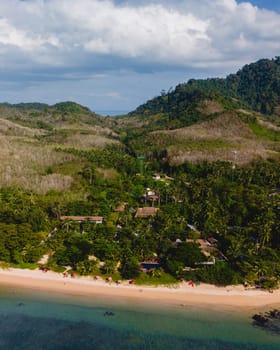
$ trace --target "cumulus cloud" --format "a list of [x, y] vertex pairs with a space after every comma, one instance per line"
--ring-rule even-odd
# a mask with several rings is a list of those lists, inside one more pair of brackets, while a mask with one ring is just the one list
[[163, 0], [147, 1], [79, 0], [11, 0], [0, 4], [0, 38], [1, 66], [9, 65], [11, 55], [18, 54], [17, 60], [29, 65], [76, 67], [86, 65], [94, 70], [96, 63], [99, 70], [103, 63], [106, 70], [118, 59], [118, 64], [125, 64], [126, 59], [130, 60], [130, 66], [142, 64], [147, 64], [179, 67], [202, 66], [223, 66], [265, 56], [275, 56], [279, 48], [280, 26], [280, 14], [260, 9], [247, 2], [238, 3], [234, 0], [178, 0], [171, 3]]
[[[82, 81], [86, 92], [90, 85], [102, 91], [102, 96], [116, 100], [121, 100], [120, 96], [129, 95], [133, 89], [129, 88], [118, 95], [112, 94], [122, 85], [134, 86], [129, 79], [133, 80], [137, 86], [151, 94], [150, 86], [144, 85], [143, 81], [152, 81], [146, 76], [141, 80], [144, 75], [152, 72], [154, 77], [158, 82], [153, 91], [160, 91], [168, 81], [173, 85], [181, 75], [185, 81], [188, 72], [190, 77], [197, 77], [219, 75], [233, 72], [244, 64], [265, 57], [272, 57], [279, 55], [280, 29], [280, 14], [253, 6], [249, 1], [221, 0], [62, 0], [10, 0], [0, 2], [0, 70], [2, 97], [4, 91], [17, 94], [17, 98], [22, 97], [25, 85], [26, 99], [30, 100], [31, 95], [52, 99], [63, 91], [70, 97], [70, 91], [77, 94]], [[164, 72], [168, 75], [161, 82], [160, 78]], [[92, 97], [101, 100], [93, 91]], [[63, 81], [67, 81], [68, 86], [74, 88], [67, 88]], [[54, 89], [59, 85], [60, 92]], [[113, 79], [116, 83], [112, 90]], [[140, 94], [135, 90], [135, 97]]]

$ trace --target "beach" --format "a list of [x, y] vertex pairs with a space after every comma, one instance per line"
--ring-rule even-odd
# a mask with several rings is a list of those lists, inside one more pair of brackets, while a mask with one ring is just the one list
[[255, 289], [246, 289], [243, 285], [236, 286], [218, 287], [206, 284], [201, 284], [194, 286], [185, 281], [176, 286], [172, 287], [162, 286], [158, 287], [131, 285], [127, 282], [118, 285], [114, 282], [109, 283], [102, 280], [95, 280], [91, 277], [65, 277], [61, 274], [50, 271], [46, 272], [39, 270], [30, 270], [9, 268], [0, 270], [0, 285], [45, 292], [51, 292], [86, 298], [91, 298], [95, 296], [99, 296], [111, 299], [118, 299], [133, 300], [139, 302], [150, 302], [154, 305], [167, 306], [181, 306], [196, 305], [212, 307], [216, 306], [235, 309], [243, 308], [244, 310], [269, 307], [270, 306], [280, 304], [280, 289], [276, 290], [272, 293], [267, 291]]

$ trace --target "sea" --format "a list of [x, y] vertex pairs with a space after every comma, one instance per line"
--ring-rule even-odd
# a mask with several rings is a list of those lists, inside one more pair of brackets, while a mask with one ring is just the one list
[[105, 117], [106, 116], [116, 116], [125, 115], [131, 111], [129, 110], [95, 110], [95, 114], [96, 113]]
[[183, 349], [200, 350], [265, 350], [280, 350], [280, 333], [277, 326], [272, 329], [267, 329], [254, 325], [252, 321], [252, 314], [258, 310], [223, 309], [217, 305], [207, 309], [203, 306], [194, 306], [183, 304], [163, 307], [158, 304], [154, 305], [122, 298], [117, 299], [97, 297], [90, 299], [75, 295], [68, 295], [4, 286], [0, 287], [0, 350], [11, 350], [120, 350], [128, 349], [155, 350], [179, 350]]

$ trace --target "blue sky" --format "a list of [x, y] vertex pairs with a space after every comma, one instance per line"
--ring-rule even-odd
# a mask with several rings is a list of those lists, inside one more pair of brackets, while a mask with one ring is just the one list
[[[280, 1], [278, 0], [255, 0], [250, 2], [253, 4], [261, 8], [265, 8], [274, 11], [280, 11]], [[237, 1], [240, 2], [242, 1]]]
[[44, 102], [52, 104], [61, 101], [72, 100], [87, 106], [95, 111], [130, 111], [159, 93], [191, 78], [223, 77], [236, 71], [244, 65], [262, 58], [271, 58], [280, 55], [280, 0], [255, 0], [249, 1], [223, 0], [46, 0], [1, 0], [0, 5], [0, 100], [12, 103], [23, 102]]

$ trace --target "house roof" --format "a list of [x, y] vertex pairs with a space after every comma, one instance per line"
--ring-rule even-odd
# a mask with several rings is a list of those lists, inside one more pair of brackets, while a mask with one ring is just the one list
[[207, 240], [210, 244], [215, 244], [219, 241], [213, 237], [208, 237]]
[[61, 216], [60, 219], [61, 221], [65, 221], [65, 220], [81, 222], [84, 221], [93, 221], [91, 222], [103, 221], [103, 217], [101, 216]]
[[142, 208], [138, 208], [136, 212], [135, 217], [144, 217], [155, 216], [160, 209], [159, 208], [151, 207], [144, 207]]
[[158, 200], [159, 198], [159, 196], [154, 194], [155, 195], [147, 195], [146, 198], [148, 200], [152, 200], [153, 201], [154, 200]]

